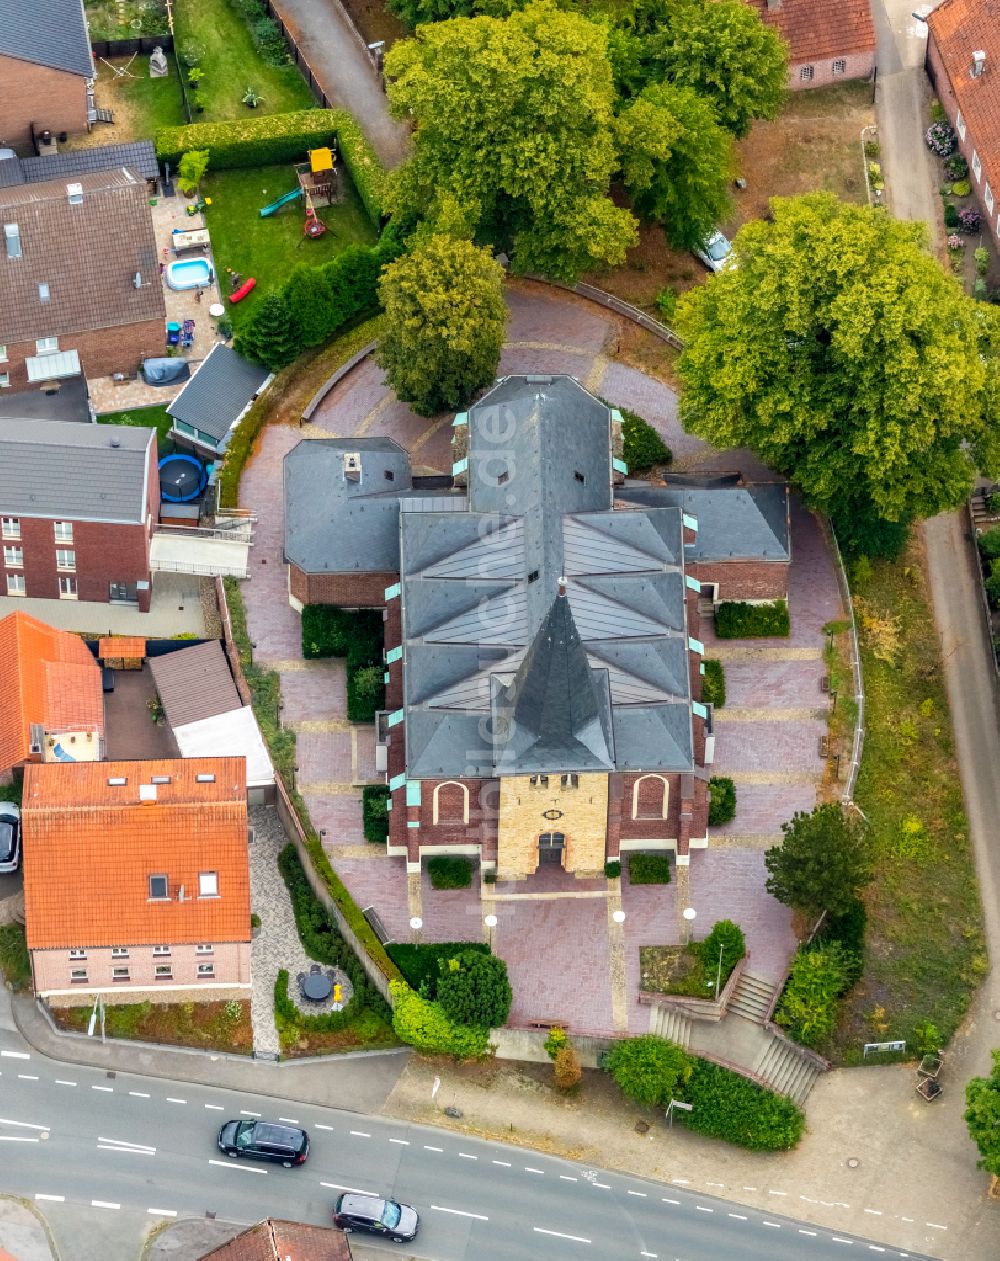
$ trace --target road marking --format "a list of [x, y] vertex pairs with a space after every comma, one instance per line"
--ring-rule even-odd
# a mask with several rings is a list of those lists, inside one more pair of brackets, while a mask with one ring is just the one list
[[90, 1085], [92, 1090], [101, 1092], [110, 1093], [114, 1093], [114, 1088], [105, 1086], [95, 1085]]
[[240, 1114], [246, 1116], [256, 1117], [260, 1117], [262, 1115], [258, 1112], [254, 1112], [245, 1110], [240, 1110]]
[[666, 1197], [662, 1197], [662, 1202], [677, 1206], [681, 1205], [679, 1201], [675, 1199], [671, 1199]]
[[492, 1164], [499, 1166], [510, 1168], [511, 1166], [511, 1162], [509, 1162], [493, 1159]]
[[682, 1178], [675, 1177], [670, 1180], [674, 1183], [684, 1185], [690, 1185], [690, 1180]]
[[817, 1231], [808, 1230], [800, 1227], [798, 1233], [808, 1236], [813, 1237], [817, 1237]]
[[595, 1181], [591, 1184], [596, 1188], [603, 1189], [611, 1189], [611, 1186], [609, 1184], [605, 1184]]
[[544, 1171], [536, 1168], [530, 1167], [524, 1167], [524, 1171], [529, 1173], [536, 1174], [544, 1176]]
[[731, 1218], [744, 1221], [748, 1220], [747, 1215], [746, 1215], [731, 1212], [727, 1215]]
[[566, 1234], [560, 1232], [534, 1227], [534, 1232], [549, 1236], [561, 1238], [575, 1242], [590, 1244], [592, 1241], [588, 1238]]
[[714, 1209], [713, 1208], [700, 1205], [695, 1205], [696, 1211], [700, 1211], [708, 1213], [713, 1213]]
[[41, 1131], [47, 1131], [52, 1127], [45, 1125], [40, 1125], [22, 1122], [5, 1118], [0, 1118], [0, 1124], [9, 1125], [21, 1128], [26, 1128]]
[[165, 1101], [175, 1104], [179, 1104], [184, 1105], [188, 1102], [184, 1099], [173, 1097], [167, 1097]]
[[34, 1197], [36, 1201], [40, 1201], [65, 1202], [65, 1196], [61, 1195], [48, 1194], [44, 1193], [36, 1193]]
[[76, 1087], [78, 1082], [61, 1079], [55, 1079], [55, 1084], [58, 1084], [71, 1087]]
[[146, 1092], [133, 1091], [129, 1091], [129, 1095], [133, 1097], [150, 1098], [150, 1094]]
[[750, 1191], [756, 1191], [758, 1188], [755, 1186], [744, 1185], [742, 1189]]
[[874, 1210], [866, 1207], [863, 1211], [868, 1214], [875, 1215], [883, 1215], [882, 1210]]
[[29, 1080], [33, 1080], [37, 1081], [40, 1078], [36, 1075], [22, 1074], [18, 1073], [18, 1079]]
[[577, 1182], [578, 1178], [574, 1176], [564, 1175], [559, 1175], [560, 1180], [563, 1180], [573, 1182]]
[[331, 1189], [336, 1189], [351, 1193], [366, 1195], [375, 1195], [378, 1193], [372, 1191], [328, 1182], [321, 1182], [320, 1185]]
[[869, 1250], [885, 1253], [886, 1249], [885, 1248], [874, 1244], [868, 1244]]
[[203, 1108], [210, 1110], [224, 1110], [222, 1105], [217, 1105], [209, 1103], [205, 1103]]
[[639, 1256], [646, 1258], [652, 1258], [655, 1260], [658, 1256], [658, 1254], [649, 1253], [649, 1252], [642, 1251]]
[[130, 1154], [141, 1154], [156, 1155], [156, 1146], [136, 1143], [126, 1140], [120, 1140], [98, 1136], [97, 1141], [98, 1147], [107, 1150], [118, 1151]]
[[170, 1217], [177, 1217], [179, 1213], [175, 1210], [169, 1210], [154, 1208], [148, 1208], [147, 1213], [151, 1215]]
[[36, 1137], [22, 1136], [12, 1136], [0, 1135], [0, 1141], [6, 1141], [38, 1143], [40, 1139]]
[[901, 1220], [905, 1222], [912, 1223], [916, 1220], [912, 1219], [905, 1216], [901, 1216]]
[[627, 1193], [628, 1195], [637, 1197], [642, 1198], [647, 1198], [647, 1193], [639, 1191], [632, 1190], [628, 1190]]
[[458, 1154], [459, 1158], [463, 1158], [473, 1160], [478, 1160], [478, 1157], [475, 1155], [466, 1153], [459, 1151]]
[[763, 1226], [777, 1229], [781, 1229], [780, 1224], [775, 1223], [764, 1220], [762, 1223]]
[[848, 1246], [852, 1246], [852, 1241], [844, 1238], [833, 1236], [831, 1238], [832, 1242], [840, 1243]]
[[721, 1182], [708, 1181], [706, 1185], [719, 1187], [724, 1189], [725, 1184]]
[[768, 1194], [778, 1196], [787, 1196], [788, 1193], [778, 1190], [769, 1189]]
[[7, 1050], [2, 1050], [0, 1053], [0, 1057], [7, 1058], [13, 1058], [25, 1060], [29, 1060], [31, 1058], [29, 1053]]
[[439, 1211], [458, 1216], [470, 1218], [481, 1221], [489, 1221], [487, 1216], [467, 1211], [449, 1208], [432, 1204], [431, 1209], [435, 1211]]
[[[317, 1123], [314, 1128], [321, 1130], [332, 1131], [334, 1127], [328, 1125]], [[389, 1140], [392, 1141], [399, 1141], [397, 1140]]]
[[443, 1152], [442, 1148], [430, 1145], [425, 1144], [423, 1149], [439, 1153]]
[[232, 1160], [217, 1160], [209, 1158], [208, 1163], [233, 1170], [254, 1174], [265, 1174], [269, 1171], [238, 1164]]
[[[360, 1137], [371, 1138], [371, 1134], [370, 1133], [352, 1130], [348, 1131], [351, 1136], [356, 1136]], [[429, 1150], [434, 1150], [441, 1151], [442, 1149], [438, 1148], [434, 1148]]]
[[[290, 1124], [299, 1125], [300, 1121], [296, 1119], [284, 1117], [279, 1117], [279, 1120]], [[208, 1107], [212, 1107], [214, 1105], [205, 1105]]]
[[[389, 1138], [388, 1142], [398, 1145], [402, 1145], [406, 1146], [410, 1145], [410, 1141], [397, 1138]], [[333, 1128], [331, 1127], [316, 1127], [319, 1128]]]
[[945, 1225], [942, 1225], [934, 1223], [928, 1221], [925, 1223], [928, 1227], [940, 1230], [946, 1230], [949, 1228]]
[[95, 1199], [90, 1202], [93, 1207], [103, 1208], [113, 1210], [120, 1210], [120, 1203], [110, 1202]]

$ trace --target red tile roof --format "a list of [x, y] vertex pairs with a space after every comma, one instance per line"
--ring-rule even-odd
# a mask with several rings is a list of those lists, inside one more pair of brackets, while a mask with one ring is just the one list
[[102, 660], [119, 658], [124, 659], [143, 659], [146, 654], [146, 640], [140, 637], [113, 636], [99, 638], [98, 655]]
[[876, 38], [869, 0], [782, 0], [780, 7], [768, 9], [767, 0], [747, 0], [759, 13], [764, 22], [773, 28], [789, 45], [791, 66], [874, 51]]
[[0, 710], [0, 771], [17, 765], [29, 755], [29, 728], [32, 723], [40, 723], [48, 731], [91, 731], [104, 734], [104, 712], [100, 668], [80, 636], [50, 627], [25, 613], [17, 611], [0, 620], [0, 694], [4, 698]]
[[[31, 764], [26, 768], [22, 809], [25, 912], [28, 946], [32, 949], [248, 941], [251, 937], [245, 760], [241, 758], [204, 758], [131, 762]], [[170, 900], [150, 901], [148, 878], [156, 873], [168, 876]], [[217, 872], [219, 897], [199, 897], [199, 876], [203, 872]]]
[[201, 1257], [201, 1261], [289, 1261], [351, 1261], [351, 1251], [348, 1238], [339, 1230], [300, 1223], [267, 1219]]
[[[987, 170], [988, 177], [1000, 181], [1000, 3], [996, 0], [945, 0], [928, 18], [930, 37], [935, 43], [975, 147]], [[987, 53], [984, 73], [976, 78], [971, 77], [972, 55], [976, 50]]]

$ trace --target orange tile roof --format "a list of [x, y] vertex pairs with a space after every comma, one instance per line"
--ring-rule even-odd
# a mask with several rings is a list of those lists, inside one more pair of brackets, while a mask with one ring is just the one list
[[348, 1237], [337, 1229], [281, 1220], [267, 1219], [201, 1257], [201, 1261], [316, 1261], [351, 1261], [352, 1255]]
[[836, 58], [874, 50], [876, 41], [874, 25], [869, 0], [783, 0], [779, 8], [768, 9], [767, 0], [747, 0], [759, 13], [764, 22], [773, 28], [789, 44], [791, 65]]
[[98, 656], [103, 660], [110, 658], [141, 659], [146, 656], [146, 639], [139, 637], [113, 636], [100, 638], [98, 648]]
[[[25, 770], [22, 810], [25, 913], [28, 946], [32, 949], [249, 941], [251, 934], [245, 760], [241, 758], [201, 758], [130, 762], [31, 764]], [[148, 900], [148, 877], [156, 873], [168, 876], [170, 901]], [[218, 872], [219, 897], [198, 897], [199, 872]], [[214, 775], [211, 782], [198, 782], [198, 775]], [[109, 785], [111, 779], [125, 779], [125, 784]]]
[[[986, 169], [986, 174], [995, 189], [1000, 181], [1000, 4], [995, 0], [945, 0], [928, 18], [930, 37], [935, 43], [975, 147]], [[973, 51], [986, 52], [985, 72], [975, 79], [971, 75]]]
[[19, 764], [29, 755], [29, 728], [31, 723], [41, 723], [47, 731], [104, 731], [104, 711], [100, 669], [92, 654], [79, 636], [50, 627], [25, 613], [17, 611], [0, 620], [0, 695], [4, 696], [0, 710], [0, 771]]

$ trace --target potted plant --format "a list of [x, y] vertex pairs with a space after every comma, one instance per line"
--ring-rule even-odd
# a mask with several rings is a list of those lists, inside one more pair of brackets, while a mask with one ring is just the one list
[[249, 108], [257, 108], [262, 102], [262, 98], [251, 85], [246, 88], [241, 102]]
[[191, 66], [187, 72], [187, 83], [196, 89], [204, 77], [205, 71], [199, 66]]

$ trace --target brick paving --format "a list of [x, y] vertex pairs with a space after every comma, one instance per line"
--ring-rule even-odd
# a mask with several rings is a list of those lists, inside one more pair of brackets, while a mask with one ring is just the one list
[[716, 752], [713, 773], [726, 774], [734, 771], [789, 770], [814, 771], [818, 776], [822, 770], [822, 762], [818, 754], [818, 740], [826, 731], [826, 723], [819, 720], [785, 722], [750, 722], [735, 724], [721, 724], [717, 725]]
[[338, 846], [352, 846], [364, 843], [361, 810], [361, 792], [333, 796], [307, 792], [303, 794], [313, 826], [320, 835], [326, 849], [331, 852]]
[[596, 354], [604, 347], [615, 327], [615, 319], [596, 306], [564, 295], [541, 285], [529, 282], [513, 282], [506, 290], [509, 317], [505, 340], [512, 342], [527, 341], [562, 342]]
[[484, 941], [484, 917], [486, 913], [480, 900], [480, 881], [478, 868], [474, 865], [472, 883], [469, 888], [456, 890], [433, 890], [425, 864], [421, 876], [421, 917], [423, 921], [422, 938], [425, 942]]
[[796, 811], [809, 811], [816, 805], [816, 787], [813, 782], [800, 783], [739, 784], [737, 788], [737, 815], [730, 823], [712, 830], [712, 845], [717, 836], [738, 836], [742, 834], [761, 834], [780, 835], [780, 824], [791, 818]]
[[635, 1035], [649, 1032], [649, 1008], [640, 1006], [637, 999], [640, 982], [639, 949], [643, 946], [676, 944], [679, 940], [677, 928], [678, 911], [676, 882], [666, 885], [635, 886], [628, 883], [626, 869], [622, 879], [622, 908], [626, 916], [624, 924], [626, 975], [629, 1032]]
[[343, 658], [311, 661], [309, 670], [295, 673], [289, 672], [282, 675], [283, 720], [287, 723], [291, 723], [344, 716], [346, 712], [346, 665]]
[[297, 782], [300, 790], [308, 791], [310, 785], [329, 782], [350, 784], [352, 777], [351, 732], [323, 732], [298, 733], [296, 744]]
[[826, 696], [821, 690], [820, 683], [826, 672], [822, 660], [763, 662], [729, 662], [725, 663], [726, 706], [716, 714], [721, 720], [730, 708], [767, 706], [773, 709], [797, 708], [807, 704], [817, 709], [828, 704]]

